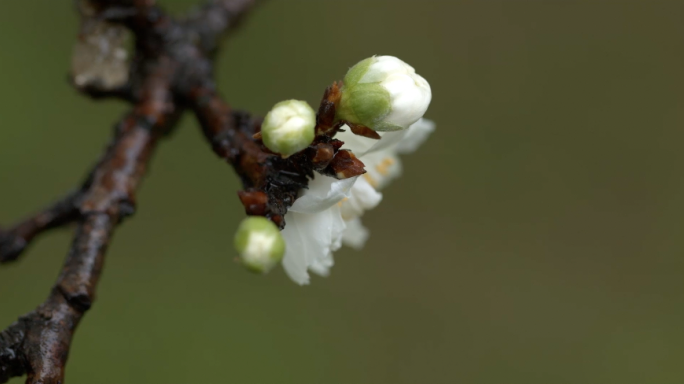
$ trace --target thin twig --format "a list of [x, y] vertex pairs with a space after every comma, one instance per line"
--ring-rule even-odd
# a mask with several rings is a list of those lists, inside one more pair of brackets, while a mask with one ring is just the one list
[[48, 208], [6, 230], [0, 230], [0, 263], [5, 263], [14, 261], [18, 259], [30, 243], [34, 237], [50, 229], [59, 227], [77, 220], [79, 216], [77, 206], [79, 198], [83, 195], [81, 190], [68, 194], [68, 195]]

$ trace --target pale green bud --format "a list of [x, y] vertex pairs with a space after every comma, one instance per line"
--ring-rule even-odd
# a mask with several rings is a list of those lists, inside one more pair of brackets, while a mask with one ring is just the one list
[[425, 113], [431, 101], [431, 89], [429, 83], [415, 72], [414, 68], [397, 58], [390, 56], [374, 56], [360, 62], [350, 69], [344, 79], [341, 98], [337, 112], [337, 117], [348, 122], [363, 125], [377, 131], [390, 131], [406, 129], [419, 120]]
[[248, 269], [254, 272], [261, 273], [266, 273], [281, 261], [284, 255], [285, 249], [285, 242], [280, 231], [274, 223], [264, 217], [256, 216], [252, 216], [243, 220], [237, 231], [234, 242], [235, 247], [240, 256], [241, 263]]
[[315, 137], [316, 115], [315, 111], [305, 101], [292, 100], [288, 100], [276, 104], [273, 108], [266, 116], [261, 129], [262, 139], [266, 147], [272, 151], [280, 154], [284, 157], [288, 157], [308, 147], [313, 141]]

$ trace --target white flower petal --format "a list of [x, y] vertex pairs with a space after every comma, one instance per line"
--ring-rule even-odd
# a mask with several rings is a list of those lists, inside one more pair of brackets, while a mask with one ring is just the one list
[[343, 236], [343, 244], [357, 250], [359, 250], [363, 248], [369, 237], [369, 230], [362, 224], [361, 220], [357, 218], [357, 219], [346, 222], [347, 226]]
[[404, 74], [415, 73], [415, 69], [398, 58], [391, 56], [378, 56], [373, 58], [376, 60], [371, 64], [366, 73], [358, 83], [365, 83], [380, 82], [385, 80], [389, 74]]
[[406, 154], [414, 152], [420, 146], [425, 142], [435, 129], [435, 123], [429, 119], [422, 118], [405, 131], [406, 133], [395, 148], [398, 153], [402, 154]]
[[330, 273], [330, 269], [334, 264], [333, 252], [339, 250], [342, 245], [342, 238], [346, 228], [346, 224], [340, 213], [340, 208], [337, 206], [333, 206], [327, 211], [330, 215], [331, 221], [331, 242], [329, 252], [324, 257], [320, 258], [314, 259], [312, 264], [308, 267], [311, 271], [321, 276], [327, 277]]
[[344, 142], [343, 148], [350, 150], [359, 158], [367, 154], [381, 151], [389, 148], [401, 142], [407, 133], [407, 130], [387, 132], [377, 132], [381, 135], [381, 140], [372, 139], [357, 135], [351, 132], [350, 128], [348, 126], [344, 126], [345, 131], [337, 134], [335, 138]]
[[342, 245], [342, 237], [344, 232], [346, 228], [346, 223], [343, 219], [341, 213], [341, 209], [337, 204], [329, 209], [331, 216], [332, 223], [331, 238], [331, 251], [336, 251], [340, 249]]
[[372, 187], [379, 191], [386, 187], [389, 183], [400, 176], [401, 176], [403, 169], [401, 165], [401, 161], [392, 150], [388, 150], [367, 155], [360, 159], [364, 162], [367, 173], [362, 176]]
[[321, 175], [317, 175], [314, 179], [309, 182], [309, 188], [304, 190], [300, 196], [289, 210], [289, 212], [306, 213], [310, 214], [324, 211], [348, 196], [353, 185], [356, 181], [356, 177], [342, 180], [338, 180], [332, 177]]
[[343, 218], [348, 221], [362, 216], [366, 210], [374, 209], [382, 200], [382, 193], [376, 191], [366, 179], [362, 177], [355, 184], [352, 188], [350, 197], [340, 203], [341, 213]]
[[347, 125], [343, 126], [344, 132], [338, 132], [335, 136], [335, 138], [345, 143], [342, 148], [350, 150], [358, 157], [362, 156], [371, 148], [378, 142], [383, 140], [376, 140], [359, 136], [351, 132], [350, 128]]
[[397, 131], [385, 132], [381, 134], [382, 138], [380, 140], [376, 140], [375, 143], [364, 155], [378, 152], [391, 149], [400, 142], [401, 142], [407, 133], [407, 130]]
[[399, 126], [406, 128], [418, 121], [424, 115], [428, 108], [432, 98], [430, 85], [425, 79], [416, 74], [396, 74], [387, 78], [382, 84], [390, 94], [392, 107], [392, 110], [385, 120]]
[[332, 251], [339, 248], [342, 235], [347, 225], [342, 220], [339, 207], [335, 207], [313, 214], [289, 212], [285, 215], [286, 226], [282, 233], [286, 243], [286, 249], [283, 264], [285, 271], [292, 280], [301, 285], [309, 284], [310, 280], [308, 270], [326, 276], [333, 265]]
[[286, 272], [292, 280], [301, 285], [308, 284], [309, 282], [308, 268], [318, 259], [324, 259], [329, 252], [330, 236], [330, 215], [326, 212], [322, 212], [318, 214], [304, 214], [292, 212], [286, 213], [286, 226], [282, 233], [286, 243], [286, 250], [283, 263]]
[[332, 252], [329, 252], [325, 259], [315, 260], [314, 262], [309, 268], [310, 271], [320, 276], [324, 277], [328, 277], [330, 274], [330, 268], [334, 265], [334, 261]]

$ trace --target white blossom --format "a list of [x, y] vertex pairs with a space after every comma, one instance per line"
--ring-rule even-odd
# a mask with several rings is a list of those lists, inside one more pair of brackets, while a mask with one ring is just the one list
[[408, 130], [382, 133], [379, 141], [355, 135], [348, 130], [337, 135], [339, 139], [345, 142], [343, 148], [352, 150], [366, 166], [367, 173], [359, 177], [341, 180], [326, 176], [318, 175], [313, 179], [285, 216], [286, 226], [282, 233], [286, 243], [286, 249], [283, 262], [286, 273], [297, 283], [302, 285], [310, 283], [309, 271], [326, 277], [334, 264], [333, 253], [343, 244], [356, 249], [362, 249], [369, 236], [369, 232], [360, 221], [365, 212], [377, 206], [382, 200], [381, 190], [401, 174], [401, 162], [397, 155], [413, 152], [435, 128], [434, 123], [426, 119], [422, 119], [411, 126]]
[[327, 275], [334, 263], [332, 253], [340, 248], [342, 243], [342, 235], [347, 227], [342, 217], [339, 202], [350, 195], [350, 191], [357, 178], [341, 180], [319, 175], [309, 183], [309, 188], [298, 198], [285, 216], [286, 226], [282, 233], [286, 243], [286, 249], [283, 265], [288, 275], [298, 284], [309, 284], [308, 269], [321, 275]]
[[351, 123], [364, 125], [376, 131], [393, 131], [406, 129], [423, 117], [428, 108], [432, 97], [430, 85], [425, 79], [416, 73], [415, 69], [398, 58], [391, 56], [374, 56], [360, 62], [350, 69], [345, 78], [338, 113], [338, 117]]

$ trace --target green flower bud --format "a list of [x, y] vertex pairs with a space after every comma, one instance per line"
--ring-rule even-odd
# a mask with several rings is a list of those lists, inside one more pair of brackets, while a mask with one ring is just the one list
[[337, 117], [348, 122], [363, 125], [377, 131], [391, 131], [407, 129], [424, 115], [431, 101], [431, 88], [425, 79], [415, 73], [414, 69], [403, 61], [391, 56], [378, 56], [363, 60], [350, 69], [344, 79], [341, 98], [337, 111]]
[[280, 231], [274, 223], [264, 217], [252, 216], [243, 220], [237, 231], [234, 242], [235, 248], [239, 252], [241, 263], [248, 269], [257, 273], [266, 273], [281, 261], [285, 252], [285, 243]]
[[288, 157], [308, 147], [313, 141], [315, 137], [316, 115], [315, 111], [305, 101], [289, 100], [276, 104], [273, 108], [266, 116], [261, 129], [262, 139], [266, 147], [272, 151], [280, 154], [284, 157]]

